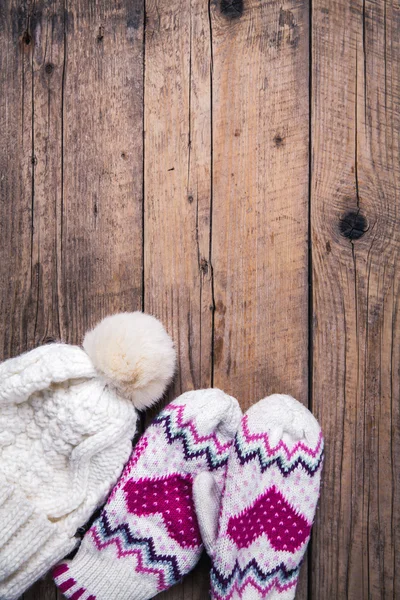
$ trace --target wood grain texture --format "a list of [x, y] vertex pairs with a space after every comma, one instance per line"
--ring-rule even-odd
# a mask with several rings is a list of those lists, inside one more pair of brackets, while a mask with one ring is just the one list
[[400, 109], [399, 98], [399, 37], [400, 15], [398, 2], [341, 1], [327, 2], [317, 0], [313, 2], [312, 139], [313, 170], [311, 203], [312, 225], [314, 354], [313, 385], [313, 408], [325, 431], [327, 446], [323, 490], [315, 531], [312, 556], [312, 598], [393, 599], [399, 596], [399, 341], [399, 282], [400, 216], [398, 191], [400, 182], [399, 153]]
[[32, 210], [33, 162], [32, 108], [33, 76], [32, 41], [30, 36], [24, 35], [27, 21], [27, 14], [18, 1], [0, 4], [0, 123], [1, 131], [0, 186], [1, 199], [0, 208], [1, 237], [0, 256], [0, 278], [1, 358], [6, 358], [34, 346], [35, 342], [33, 331], [35, 319], [34, 298], [37, 289], [31, 252], [32, 242]]
[[243, 3], [243, 14], [223, 12], [217, 4], [211, 7], [213, 50], [213, 200], [212, 255], [215, 303], [214, 362], [214, 384], [239, 397], [243, 409], [271, 392], [284, 390], [306, 403], [308, 399], [308, 152], [309, 105], [308, 100], [308, 3], [291, 0], [279, 3], [274, 1], [260, 2], [254, 0]]
[[[308, 403], [308, 195], [309, 69], [308, 4], [294, 0], [260, 2], [253, 0], [243, 3], [243, 11], [239, 10], [240, 3], [211, 4], [211, 19], [213, 70], [212, 91], [213, 139], [213, 180], [212, 257], [215, 312], [213, 381], [215, 385], [238, 398], [244, 410], [258, 400], [274, 392], [289, 392], [304, 403]], [[300, 599], [307, 597], [307, 569], [304, 563], [296, 597]]]
[[211, 382], [211, 338], [212, 312], [210, 250], [211, 160], [211, 131], [210, 86], [211, 52], [207, 4], [195, 1], [175, 0], [168, 3], [153, 1], [146, 3], [145, 132], [144, 269], [145, 310], [160, 317], [175, 340], [178, 353], [178, 372], [172, 394], [195, 388], [208, 387]]
[[[211, 174], [211, 45], [207, 2], [176, 0], [165, 3], [160, 0], [146, 2], [145, 68], [145, 154], [144, 221], [144, 309], [161, 319], [175, 340], [178, 356], [177, 374], [169, 395], [169, 399], [187, 390], [211, 386], [212, 350], [212, 272], [210, 258]], [[179, 585], [159, 596], [166, 600], [201, 600], [208, 596], [209, 580], [209, 563], [204, 556], [202, 564]]]
[[94, 4], [81, 0], [66, 7], [66, 40], [67, 54], [65, 63], [63, 121], [64, 126], [63, 199], [63, 225], [61, 237], [62, 245], [63, 324], [69, 338], [80, 339], [87, 327], [92, 326], [101, 316], [123, 310], [139, 309], [142, 303], [142, 193], [143, 171], [143, 31], [144, 23], [143, 2], [139, 0], [127, 0], [117, 3], [107, 0]]
[[[81, 341], [84, 331], [108, 312], [141, 309], [143, 252], [142, 233], [143, 126], [143, 39], [144, 19], [143, 2], [98, 2], [95, 6], [85, 2], [70, 3], [51, 0], [40, 2], [1, 2], [0, 31], [0, 113], [2, 137], [0, 163], [0, 175], [2, 240], [0, 252], [1, 353], [3, 359], [55, 338], [75, 342]], [[49, 579], [37, 584], [24, 595], [25, 600], [61, 598]]]
[[[399, 278], [400, 8], [395, 0], [313, 0], [311, 16], [307, 0], [187, 0], [131, 0], [89, 2], [85, 0], [3, 0], [0, 4], [0, 358], [7, 358], [56, 337], [79, 343], [86, 329], [107, 313], [142, 308], [162, 319], [177, 344], [179, 371], [167, 399], [186, 390], [215, 385], [238, 397], [244, 409], [270, 392], [287, 391], [306, 404], [309, 398], [327, 436], [324, 481], [308, 565], [303, 567], [296, 600], [393, 600], [399, 596], [400, 484], [400, 377]], [[165, 600], [204, 600], [208, 597], [210, 560], [203, 556], [199, 566], [181, 583], [159, 597]], [[62, 600], [49, 577], [24, 594], [24, 600]]]

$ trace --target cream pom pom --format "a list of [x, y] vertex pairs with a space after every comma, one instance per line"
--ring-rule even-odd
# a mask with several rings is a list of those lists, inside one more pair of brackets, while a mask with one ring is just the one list
[[86, 333], [83, 343], [83, 348], [92, 360], [94, 366], [119, 393], [132, 401], [136, 408], [140, 410], [148, 407], [155, 403], [163, 394], [174, 373], [176, 361], [176, 356], [173, 342], [161, 323], [155, 317], [139, 312], [119, 313], [105, 318], [92, 330]]

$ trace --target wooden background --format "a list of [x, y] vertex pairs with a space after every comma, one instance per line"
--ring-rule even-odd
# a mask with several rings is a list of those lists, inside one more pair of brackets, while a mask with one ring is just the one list
[[[324, 482], [309, 555], [297, 596], [298, 600], [400, 599], [400, 447], [399, 408], [400, 320], [399, 297], [400, 201], [400, 6], [398, 0], [181, 0], [0, 0], [0, 352], [5, 359], [53, 338], [80, 343], [86, 329], [110, 312], [143, 309], [161, 318], [176, 341], [180, 369], [171, 396], [189, 389], [215, 385], [238, 397], [244, 409], [273, 391], [289, 392], [313, 409], [327, 436]], [[208, 595], [208, 564], [207, 559], [180, 585], [159, 597], [165, 600], [205, 600]], [[41, 582], [23, 596], [25, 600], [54, 600], [60, 598], [51, 582]]]

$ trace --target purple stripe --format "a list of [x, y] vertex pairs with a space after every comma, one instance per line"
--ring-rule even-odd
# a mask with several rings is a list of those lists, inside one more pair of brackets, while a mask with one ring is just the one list
[[84, 594], [85, 590], [84, 588], [81, 588], [75, 592], [71, 597], [70, 600], [77, 600]]
[[69, 570], [68, 564], [64, 563], [55, 567], [52, 574], [53, 578], [56, 578], [60, 576]]
[[64, 582], [59, 585], [59, 589], [64, 593], [76, 584], [76, 581], [72, 578], [71, 578]]

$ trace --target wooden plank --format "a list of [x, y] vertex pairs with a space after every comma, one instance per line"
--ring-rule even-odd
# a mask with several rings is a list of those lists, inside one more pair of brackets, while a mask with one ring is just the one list
[[[60, 208], [62, 203], [62, 183], [61, 168], [63, 160], [63, 85], [65, 50], [64, 32], [65, 28], [63, 7], [61, 1], [47, 3], [40, 2], [29, 6], [27, 30], [31, 37], [32, 65], [32, 94], [30, 99], [32, 115], [32, 180], [31, 197], [32, 201], [31, 222], [31, 269], [30, 310], [23, 325], [31, 329], [31, 345], [36, 346], [44, 342], [62, 338], [63, 333], [60, 321], [60, 240], [62, 217]], [[43, 580], [38, 582], [23, 595], [24, 600], [51, 600], [62, 597], [57, 591], [49, 575]]]
[[[1, 336], [2, 359], [54, 338], [80, 343], [85, 329], [109, 312], [140, 309], [142, 300], [143, 65], [143, 2], [104, 2], [95, 6], [83, 1], [75, 3], [68, 11], [60, 0], [33, 3], [5, 2], [1, 4], [0, 47], [0, 113], [2, 136], [2, 151], [0, 157], [0, 175], [2, 236], [0, 276]], [[25, 600], [60, 598], [49, 579], [37, 584], [24, 595]]]
[[66, 15], [66, 37], [67, 55], [65, 64], [63, 121], [64, 125], [63, 198], [62, 214], [63, 218], [61, 260], [63, 267], [60, 284], [63, 290], [62, 323], [67, 339], [73, 341], [81, 339], [85, 330], [103, 316], [118, 311], [140, 309], [142, 300], [142, 192], [143, 170], [143, 44], [144, 12], [142, 0], [124, 0], [118, 3], [108, 0], [93, 4], [82, 0], [71, 4]]
[[[251, 0], [247, 2], [211, 3], [211, 18], [213, 61], [213, 182], [212, 262], [214, 278], [215, 322], [214, 341], [214, 384], [237, 397], [244, 409], [273, 391], [290, 393], [304, 403], [308, 403], [308, 195], [309, 61], [308, 2], [292, 0], [259, 2]], [[307, 570], [304, 564], [296, 598], [305, 598], [307, 594]]]
[[[212, 301], [210, 250], [211, 172], [211, 96], [210, 79], [211, 57], [209, 20], [207, 2], [172, 0], [167, 3], [160, 0], [146, 2], [145, 67], [145, 187], [144, 230], [145, 268], [144, 272], [145, 310], [160, 317], [175, 340], [178, 354], [178, 371], [169, 399], [189, 389], [209, 387], [211, 383]], [[209, 578], [208, 569], [197, 568], [194, 573], [184, 579], [182, 584], [160, 595], [160, 599], [198, 600], [208, 597]]]
[[59, 251], [60, 246], [62, 189], [61, 167], [63, 159], [62, 133], [62, 108], [63, 98], [62, 87], [65, 55], [64, 40], [64, 16], [61, 2], [56, 1], [46, 4], [42, 3], [32, 4], [29, 11], [29, 33], [32, 37], [32, 142], [32, 207], [31, 220], [32, 236], [31, 259], [32, 265], [31, 312], [26, 321], [27, 326], [32, 328], [32, 341], [35, 346], [49, 340], [61, 338], [59, 291], [60, 260]]
[[215, 299], [214, 384], [239, 397], [244, 409], [271, 391], [290, 392], [306, 404], [308, 397], [307, 299], [308, 295], [307, 233], [308, 206], [308, 3], [291, 0], [279, 3], [274, 1], [226, 3], [212, 9], [213, 69], [213, 213], [212, 254]]
[[178, 371], [173, 393], [209, 386], [211, 379], [211, 272], [209, 256], [209, 247], [211, 180], [211, 156], [210, 73], [211, 63], [208, 12], [203, 2], [176, 0], [167, 4], [154, 0], [146, 4], [145, 137], [145, 218], [144, 227], [145, 249], [145, 309], [161, 318], [176, 341], [178, 353]]
[[[42, 17], [40, 9], [17, 2], [6, 2], [1, 5], [0, 23], [0, 113], [2, 137], [0, 160], [0, 181], [2, 240], [0, 251], [0, 302], [2, 323], [1, 330], [1, 359], [8, 358], [59, 335], [56, 266], [56, 247], [57, 225], [55, 210], [60, 191], [60, 180], [57, 174], [60, 157], [60, 110], [59, 75], [55, 69], [62, 63], [62, 48], [56, 41], [48, 46], [48, 56], [44, 49], [41, 26], [49, 27], [48, 13]], [[47, 582], [41, 582], [24, 596], [28, 600], [38, 599], [49, 600], [57, 598], [54, 586]], [[52, 60], [52, 80], [44, 65], [47, 59]], [[59, 29], [59, 23], [54, 23], [54, 30]]]
[[400, 105], [399, 101], [400, 17], [398, 3], [393, 1], [315, 0], [313, 4], [312, 77], [312, 127], [313, 169], [311, 207], [312, 211], [314, 360], [313, 379], [313, 408], [325, 431], [327, 446], [323, 491], [314, 534], [311, 584], [312, 598], [393, 599], [399, 596], [399, 448], [399, 283], [398, 257], [400, 248], [399, 209], [400, 166], [399, 157]]
[[19, 2], [9, 0], [0, 4], [0, 126], [1, 130], [0, 177], [0, 219], [2, 231], [0, 249], [0, 317], [1, 321], [0, 334], [1, 338], [0, 347], [1, 359], [7, 358], [33, 346], [34, 342], [33, 327], [35, 310], [33, 301], [36, 286], [32, 254], [32, 188], [33, 176], [32, 151], [33, 147], [32, 130], [32, 38], [27, 32], [28, 12]]

